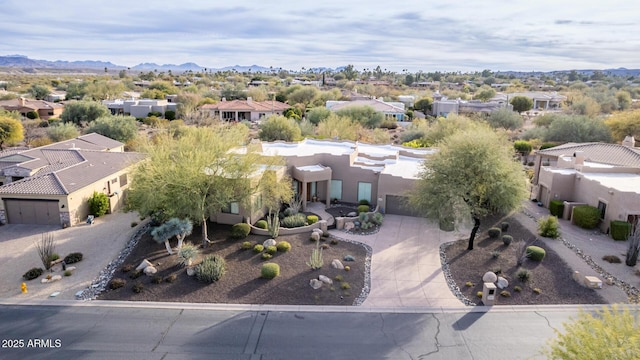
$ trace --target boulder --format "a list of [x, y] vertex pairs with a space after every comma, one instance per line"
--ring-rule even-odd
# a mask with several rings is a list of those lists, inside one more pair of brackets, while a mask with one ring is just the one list
[[351, 255], [347, 255], [343, 258], [344, 260], [345, 261], [355, 261], [355, 258]]
[[65, 268], [67, 269], [65, 270], [73, 272], [75, 269], [76, 271], [76, 267], [74, 266], [69, 266]]
[[496, 284], [498, 288], [503, 289], [507, 288], [509, 285], [509, 283], [507, 279], [503, 277], [498, 277], [497, 280], [497, 284]]
[[269, 246], [276, 246], [277, 243], [276, 240], [272, 239], [269, 239], [263, 242], [264, 249], [265, 248], [267, 248]]
[[354, 217], [358, 216], [357, 212], [351, 212], [347, 214], [347, 217]]
[[144, 273], [149, 276], [153, 275], [157, 273], [157, 269], [152, 265], [144, 268]]
[[313, 289], [317, 289], [321, 288], [323, 283], [319, 280], [317, 279], [311, 279], [309, 283], [310, 285]]
[[497, 280], [497, 276], [495, 273], [491, 272], [486, 272], [483, 276], [482, 278], [483, 282], [488, 283], [495, 283]]
[[324, 275], [319, 275], [318, 280], [319, 280], [323, 283], [330, 285], [333, 284], [333, 280], [328, 277]]
[[356, 225], [352, 222], [346, 222], [344, 226], [344, 229], [348, 231], [348, 230], [352, 230], [355, 226]]
[[137, 270], [143, 270], [147, 267], [152, 265], [153, 264], [146, 259], [144, 259], [136, 269]]
[[320, 229], [318, 228], [314, 228], [312, 231], [312, 232], [317, 233], [321, 236], [325, 233]]
[[311, 239], [314, 241], [320, 241], [320, 234], [316, 232], [312, 232], [311, 235]]
[[331, 267], [339, 270], [343, 270], [344, 268], [344, 266], [341, 261], [337, 259], [333, 259], [331, 263]]
[[195, 274], [195, 267], [188, 267], [186, 271], [188, 276], [194, 276]]

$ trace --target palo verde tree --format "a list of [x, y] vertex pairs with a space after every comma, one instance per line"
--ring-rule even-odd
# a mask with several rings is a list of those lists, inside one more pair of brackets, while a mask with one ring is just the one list
[[0, 115], [0, 150], [2, 150], [5, 144], [13, 145], [23, 140], [24, 138], [24, 129], [21, 122], [10, 116]]
[[492, 214], [509, 212], [518, 207], [526, 196], [526, 179], [523, 171], [516, 159], [514, 150], [504, 134], [495, 132], [486, 125], [479, 124], [455, 133], [443, 139], [438, 145], [439, 151], [425, 161], [417, 182], [410, 195], [409, 204], [417, 211], [431, 218], [446, 222], [460, 222], [471, 217], [474, 223], [469, 239], [468, 250], [472, 250], [476, 234], [482, 217]]
[[[139, 212], [141, 216], [153, 216], [162, 221], [173, 217], [190, 219], [196, 224], [202, 226], [202, 244], [210, 243], [207, 233], [207, 219], [220, 212], [234, 202], [247, 206], [255, 189], [259, 189], [261, 180], [259, 169], [265, 166], [277, 165], [282, 160], [276, 157], [262, 157], [248, 146], [246, 151], [233, 151], [246, 143], [248, 132], [246, 126], [239, 124], [219, 124], [212, 127], [202, 128], [185, 127], [179, 136], [168, 135], [142, 145], [143, 152], [147, 153], [149, 157], [136, 168], [128, 195], [128, 208]], [[290, 183], [277, 182], [274, 186], [285, 186], [290, 187]]]
[[100, 117], [109, 115], [110, 113], [109, 109], [104, 105], [98, 102], [92, 101], [79, 101], [75, 102], [71, 102], [66, 104], [63, 112], [60, 117], [63, 122], [70, 122], [78, 125], [82, 125], [86, 123], [89, 123]]

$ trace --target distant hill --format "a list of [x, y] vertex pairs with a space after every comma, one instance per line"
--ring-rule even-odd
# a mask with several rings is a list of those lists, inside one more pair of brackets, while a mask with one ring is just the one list
[[103, 69], [106, 67], [109, 69], [123, 69], [127, 67], [116, 65], [110, 62], [86, 60], [84, 61], [71, 61], [73, 62], [59, 60], [55, 61], [41, 60], [31, 59], [22, 55], [10, 55], [8, 56], [0, 56], [0, 67], [38, 68], [47, 69]]

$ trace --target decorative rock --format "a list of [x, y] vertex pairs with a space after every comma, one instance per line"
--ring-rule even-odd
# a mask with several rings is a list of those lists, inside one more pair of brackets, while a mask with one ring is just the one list
[[607, 277], [606, 280], [606, 284], [609, 285], [614, 285], [614, 281], [612, 277]]
[[353, 222], [346, 222], [344, 225], [344, 229], [348, 231], [348, 230], [352, 230], [355, 226]]
[[497, 287], [501, 289], [504, 289], [508, 287], [509, 285], [509, 283], [507, 279], [503, 277], [498, 277], [497, 280]]
[[51, 294], [50, 293], [50, 297], [56, 297], [61, 293], [59, 292], [55, 292]]
[[320, 239], [320, 234], [316, 232], [312, 232], [311, 235], [311, 239], [314, 241], [319, 241]]
[[482, 278], [483, 282], [488, 283], [495, 283], [497, 280], [497, 276], [495, 273], [491, 272], [486, 272], [483, 276]]
[[276, 246], [277, 243], [276, 240], [272, 239], [269, 239], [263, 242], [263, 245], [266, 249], [269, 246]]
[[147, 267], [152, 265], [153, 264], [146, 259], [142, 261], [138, 267], [136, 267], [136, 270], [143, 270]]
[[344, 266], [341, 261], [337, 259], [333, 259], [331, 263], [331, 267], [339, 270], [343, 270], [344, 268]]
[[319, 228], [315, 228], [311, 231], [314, 233], [318, 233], [320, 235], [318, 236], [323, 236], [324, 232], [320, 229]]
[[148, 266], [143, 270], [145, 274], [149, 276], [153, 275], [157, 273], [157, 269], [152, 265], [150, 266]]
[[68, 271], [74, 272], [72, 271], [76, 270], [76, 267], [74, 266], [69, 266], [65, 269]]
[[195, 274], [195, 268], [193, 267], [188, 267], [186, 271], [188, 276], [194, 276]]
[[355, 258], [351, 255], [347, 255], [342, 259], [345, 261], [355, 261]]
[[578, 271], [574, 271], [572, 275], [573, 280], [577, 282], [579, 284], [583, 286], [584, 286], [583, 278], [580, 272]]
[[359, 215], [355, 212], [351, 212], [347, 214], [347, 217], [355, 217]]
[[333, 284], [333, 280], [324, 275], [319, 275], [318, 280], [319, 280], [324, 283], [329, 285]]
[[310, 285], [313, 289], [317, 289], [321, 288], [323, 283], [320, 280], [316, 279], [311, 279], [309, 283]]

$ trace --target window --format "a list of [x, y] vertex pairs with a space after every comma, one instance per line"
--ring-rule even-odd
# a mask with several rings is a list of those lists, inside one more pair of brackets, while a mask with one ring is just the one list
[[600, 219], [603, 220], [604, 220], [606, 211], [607, 204], [601, 201], [599, 201], [597, 206], [599, 211], [600, 211]]
[[363, 200], [367, 200], [370, 204], [371, 202], [371, 196], [372, 184], [367, 182], [359, 182], [358, 185], [358, 196], [357, 201]]
[[341, 200], [342, 198], [342, 180], [331, 180], [331, 191], [330, 198], [331, 200], [336, 199]]
[[239, 203], [237, 202], [232, 202], [228, 204], [226, 208], [222, 209], [223, 214], [224, 213], [235, 214], [239, 214]]
[[111, 184], [115, 184], [118, 180], [118, 178], [115, 178], [111, 179]]
[[126, 186], [128, 182], [127, 174], [122, 174], [119, 179], [121, 187]]

